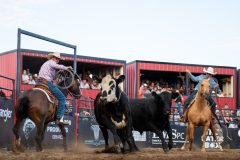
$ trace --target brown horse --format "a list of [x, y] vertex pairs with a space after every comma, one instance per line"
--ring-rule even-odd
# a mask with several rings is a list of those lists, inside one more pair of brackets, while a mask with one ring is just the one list
[[210, 95], [210, 84], [208, 79], [204, 79], [206, 80], [202, 80], [200, 85], [199, 86], [198, 91], [194, 100], [191, 102], [190, 107], [187, 112], [188, 125], [186, 131], [186, 139], [184, 144], [182, 147], [183, 150], [187, 141], [188, 140], [190, 144], [189, 149], [191, 152], [194, 139], [194, 131], [195, 127], [203, 126], [202, 133], [202, 139], [203, 143], [202, 144], [201, 151], [206, 151], [205, 148], [206, 134], [208, 129], [210, 128], [212, 132], [214, 138], [220, 148], [222, 152], [222, 148], [220, 144], [217, 139], [216, 132], [216, 128], [212, 120], [212, 113], [210, 107], [206, 98]]
[[[44, 133], [48, 123], [54, 121], [55, 117], [56, 107], [53, 107], [44, 91], [36, 89], [31, 89], [26, 91], [25, 91], [19, 96], [17, 100], [16, 113], [16, 122], [13, 128], [13, 130], [16, 140], [14, 140], [12, 148], [14, 152], [19, 151], [23, 151], [20, 142], [19, 131], [20, 125], [23, 120], [28, 117], [29, 118], [34, 122], [37, 128], [36, 138], [35, 139], [37, 143], [36, 150], [38, 151], [42, 151], [42, 146], [41, 144], [44, 138]], [[71, 94], [76, 96], [80, 96], [79, 83], [78, 76], [75, 75], [73, 79], [65, 78], [64, 83], [66, 82], [72, 85], [67, 89], [61, 90], [66, 97], [69, 92], [71, 93]], [[63, 146], [65, 151], [67, 150], [66, 137], [66, 132], [64, 126], [64, 125], [59, 124], [61, 125], [58, 125], [61, 131], [63, 138]]]

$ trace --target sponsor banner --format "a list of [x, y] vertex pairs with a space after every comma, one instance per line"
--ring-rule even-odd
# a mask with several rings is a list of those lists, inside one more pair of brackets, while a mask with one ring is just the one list
[[[79, 135], [78, 139], [79, 143], [83, 143], [91, 147], [105, 146], [105, 142], [100, 128], [98, 124], [96, 123], [95, 118], [91, 117], [79, 117], [79, 126], [78, 131]], [[112, 139], [112, 135], [108, 130], [109, 138], [109, 144], [113, 142]]]
[[[27, 118], [27, 119], [23, 121], [22, 125], [20, 128], [20, 132], [21, 142], [25, 145], [30, 147], [35, 146], [36, 143], [35, 138], [37, 131], [36, 124], [35, 126], [34, 122]], [[52, 122], [48, 124], [45, 130], [43, 145], [47, 146], [51, 146], [62, 145], [63, 143], [63, 139], [60, 128], [54, 123], [56, 122]], [[71, 143], [74, 142], [74, 118], [71, 116], [65, 115], [64, 119], [66, 120], [64, 121], [68, 121], [69, 125], [66, 125], [65, 128], [67, 135], [67, 143]]]
[[1, 148], [5, 148], [9, 146], [12, 142], [13, 135], [12, 128], [14, 123], [13, 119], [14, 113], [13, 114], [14, 108], [14, 104], [13, 100], [9, 99], [7, 99], [0, 97], [0, 131], [1, 129], [0, 136], [0, 146]]
[[[80, 117], [79, 120], [79, 135], [78, 139], [80, 143], [83, 143], [91, 147], [105, 146], [105, 142], [103, 137], [102, 132], [94, 117]], [[133, 136], [135, 140], [136, 145], [139, 146], [145, 147], [147, 145], [146, 141], [148, 132], [144, 132], [141, 134], [138, 132], [137, 131], [133, 131]], [[110, 146], [114, 144], [113, 136], [112, 134], [108, 129], [108, 131], [109, 139], [108, 137], [109, 144]], [[126, 148], [127, 150], [128, 146], [126, 143]]]
[[[173, 143], [174, 147], [179, 147], [183, 144], [185, 140], [185, 135], [186, 137], [185, 132], [186, 128], [185, 126], [181, 126], [177, 127], [176, 126], [172, 126], [172, 133]], [[149, 132], [147, 139], [148, 139], [147, 142], [149, 143], [148, 146], [155, 147], [162, 147], [162, 143], [157, 134], [152, 132]], [[164, 131], [163, 134], [163, 136], [166, 142], [168, 143], [169, 139], [168, 135], [166, 134], [168, 133]]]
[[[236, 128], [237, 129], [229, 128], [228, 129], [228, 134], [226, 128], [223, 128], [222, 133], [218, 131], [217, 138], [220, 144], [223, 148], [227, 148], [236, 149], [240, 148], [240, 129]], [[175, 148], [180, 148], [183, 144], [185, 140], [186, 134], [186, 128], [187, 127], [183, 126], [172, 125], [173, 144]], [[150, 132], [149, 136], [147, 136], [147, 142], [149, 147], [161, 147], [162, 143], [158, 136], [154, 133]], [[219, 149], [218, 145], [213, 138], [211, 130], [210, 129], [207, 131], [207, 135], [205, 144], [205, 148], [210, 149]], [[194, 144], [200, 148], [202, 144], [202, 127], [197, 127], [199, 128], [195, 128], [194, 137]], [[167, 143], [169, 139], [167, 134], [164, 130], [163, 135], [165, 139]]]

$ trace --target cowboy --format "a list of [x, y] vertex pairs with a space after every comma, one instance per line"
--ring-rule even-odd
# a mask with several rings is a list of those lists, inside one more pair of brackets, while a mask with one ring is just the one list
[[55, 83], [54, 85], [54, 79], [56, 75], [56, 72], [58, 69], [63, 70], [72, 69], [72, 67], [71, 66], [67, 66], [61, 65], [58, 64], [61, 59], [60, 53], [56, 52], [52, 53], [49, 53], [47, 57], [48, 59], [41, 67], [39, 73], [39, 77], [40, 81], [46, 84], [52, 93], [58, 100], [58, 108], [56, 116], [56, 124], [68, 124], [64, 122], [63, 118], [65, 111], [66, 98], [65, 96], [56, 85]]
[[[200, 84], [203, 79], [209, 79], [210, 85], [210, 89], [213, 90], [217, 89], [217, 93], [220, 94], [221, 94], [221, 89], [220, 91], [219, 86], [217, 80], [213, 76], [217, 74], [218, 73], [214, 72], [214, 68], [208, 66], [207, 71], [204, 67], [203, 72], [206, 74], [202, 74], [198, 76], [191, 75], [193, 74], [187, 69], [186, 72], [190, 77], [191, 80], [199, 83], [195, 86], [194, 90], [187, 98], [184, 102], [184, 109], [183, 113], [184, 113], [181, 117], [181, 121], [186, 121], [186, 113], [185, 113], [189, 105], [195, 96], [198, 91], [198, 88]], [[216, 108], [216, 104], [212, 98], [210, 94], [207, 98], [208, 101], [212, 111], [215, 115]]]

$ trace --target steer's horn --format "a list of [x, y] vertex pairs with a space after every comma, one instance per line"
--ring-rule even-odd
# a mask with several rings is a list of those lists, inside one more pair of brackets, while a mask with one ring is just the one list
[[111, 116], [111, 121], [114, 123], [117, 129], [121, 129], [125, 127], [126, 125], [125, 119], [125, 115], [123, 113], [122, 119], [123, 120], [119, 122], [115, 121]]

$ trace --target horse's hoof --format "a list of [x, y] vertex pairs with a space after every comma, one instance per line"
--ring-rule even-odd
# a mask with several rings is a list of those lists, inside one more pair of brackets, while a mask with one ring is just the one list
[[17, 150], [17, 148], [14, 144], [12, 147], [12, 152], [16, 153], [20, 152]]
[[185, 150], [185, 147], [181, 147], [180, 150]]
[[19, 145], [17, 145], [16, 148], [19, 152], [24, 152], [25, 150], [23, 146]]
[[37, 147], [36, 150], [36, 152], [42, 152], [44, 150], [41, 148]]

